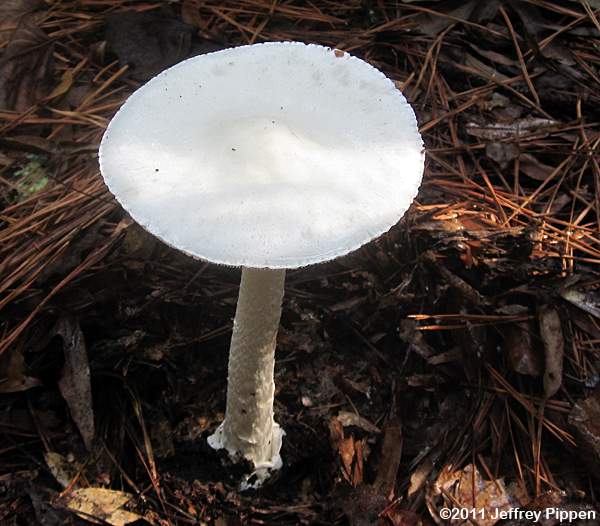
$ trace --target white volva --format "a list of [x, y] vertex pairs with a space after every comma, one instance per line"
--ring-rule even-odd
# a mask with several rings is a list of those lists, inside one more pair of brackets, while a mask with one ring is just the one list
[[209, 440], [209, 444], [216, 449], [225, 448], [232, 457], [242, 456], [253, 463], [258, 480], [262, 481], [270, 469], [279, 469], [282, 464], [279, 453], [281, 446], [283, 432], [274, 420], [273, 410], [274, 390], [274, 370], [276, 339], [281, 313], [281, 307], [284, 290], [285, 270], [243, 268], [242, 275], [230, 349], [228, 371], [228, 387], [225, 420]]
[[272, 42], [228, 49], [191, 58], [163, 72], [132, 94], [108, 125], [99, 150], [101, 172], [110, 190], [135, 221], [167, 244], [195, 258], [242, 268], [242, 278], [230, 351], [226, 417], [208, 442], [216, 449], [226, 449], [234, 460], [246, 457], [253, 465], [259, 482], [272, 470], [281, 467], [280, 450], [283, 432], [273, 419], [273, 370], [277, 330], [280, 318], [285, 270], [328, 261], [348, 253], [387, 231], [401, 218], [418, 192], [424, 165], [423, 145], [413, 110], [391, 80], [368, 63], [346, 53], [321, 46], [287, 42]]

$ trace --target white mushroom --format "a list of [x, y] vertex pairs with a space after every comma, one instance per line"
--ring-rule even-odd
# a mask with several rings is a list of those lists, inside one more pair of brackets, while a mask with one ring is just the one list
[[321, 46], [287, 42], [250, 45], [194, 57], [168, 69], [140, 88], [129, 98], [110, 123], [100, 146], [100, 168], [110, 191], [137, 222], [167, 244], [194, 257], [216, 263], [243, 267], [230, 351], [226, 412], [224, 421], [208, 441], [215, 448], [225, 448], [233, 459], [244, 457], [253, 464], [259, 479], [281, 466], [280, 450], [283, 432], [273, 419], [275, 346], [284, 289], [285, 270], [322, 262], [350, 252], [385, 232], [401, 218], [418, 192], [425, 159], [414, 113], [399, 90], [381, 72], [365, 62], [346, 53]]

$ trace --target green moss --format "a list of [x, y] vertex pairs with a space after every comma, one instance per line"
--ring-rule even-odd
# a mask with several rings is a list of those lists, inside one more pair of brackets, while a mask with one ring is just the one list
[[18, 194], [19, 192], [18, 200], [23, 200], [43, 190], [48, 184], [49, 180], [45, 166], [46, 158], [43, 156], [32, 154], [27, 154], [27, 158], [28, 162], [20, 169], [14, 173], [16, 179]]

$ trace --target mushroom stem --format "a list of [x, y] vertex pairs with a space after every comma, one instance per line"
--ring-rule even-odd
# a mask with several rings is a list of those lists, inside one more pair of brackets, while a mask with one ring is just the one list
[[263, 479], [270, 469], [279, 469], [282, 464], [279, 454], [283, 432], [274, 420], [273, 406], [274, 396], [274, 368], [276, 339], [281, 313], [285, 276], [285, 269], [260, 269], [243, 267], [229, 356], [228, 373], [228, 387], [225, 419], [215, 433], [209, 437], [209, 444], [216, 449], [226, 448], [233, 459], [246, 458], [253, 464], [259, 479]]

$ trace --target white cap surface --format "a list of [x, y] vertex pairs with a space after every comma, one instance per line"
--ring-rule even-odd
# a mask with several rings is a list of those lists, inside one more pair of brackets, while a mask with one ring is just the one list
[[366, 62], [335, 49], [299, 43], [268, 43], [234, 48], [191, 58], [165, 71], [137, 90], [112, 119], [100, 145], [100, 169], [111, 192], [138, 223], [172, 247], [198, 258], [227, 265], [266, 268], [294, 268], [332, 259], [354, 250], [388, 230], [401, 218], [418, 192], [423, 170], [423, 145], [412, 108], [390, 80]]

